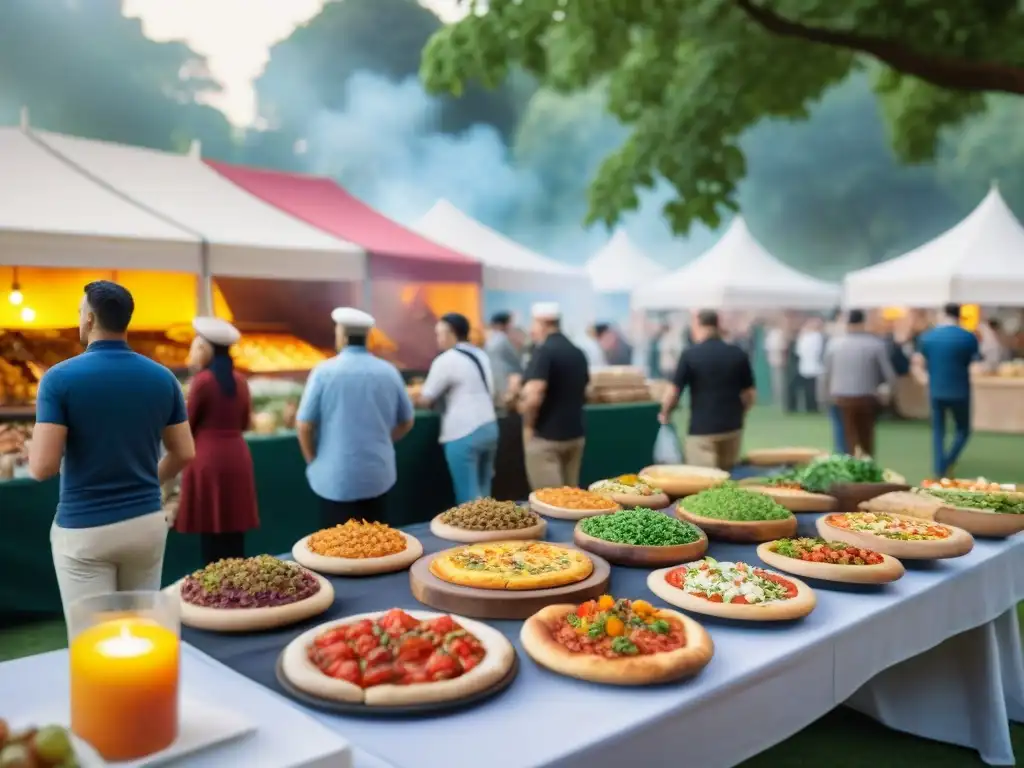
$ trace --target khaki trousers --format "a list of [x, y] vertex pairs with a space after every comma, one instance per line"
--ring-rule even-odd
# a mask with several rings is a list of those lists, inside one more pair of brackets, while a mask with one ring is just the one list
[[51, 528], [51, 550], [64, 612], [67, 620], [69, 606], [82, 598], [121, 591], [155, 591], [161, 589], [162, 569], [168, 528], [164, 512], [160, 511], [109, 525], [82, 529], [63, 528], [54, 523]]
[[685, 461], [688, 465], [726, 470], [731, 470], [738, 462], [740, 457], [742, 440], [742, 430], [710, 435], [688, 435], [685, 440]]
[[562, 441], [552, 441], [534, 436], [525, 442], [524, 449], [526, 472], [531, 489], [536, 490], [544, 488], [569, 486], [574, 487], [578, 486], [585, 443], [585, 438]]

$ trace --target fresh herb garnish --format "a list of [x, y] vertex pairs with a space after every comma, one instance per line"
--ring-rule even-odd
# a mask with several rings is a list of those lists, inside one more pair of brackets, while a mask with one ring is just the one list
[[615, 653], [623, 655], [635, 655], [639, 652], [637, 646], [630, 640], [623, 636], [613, 638], [611, 645], [611, 650]]

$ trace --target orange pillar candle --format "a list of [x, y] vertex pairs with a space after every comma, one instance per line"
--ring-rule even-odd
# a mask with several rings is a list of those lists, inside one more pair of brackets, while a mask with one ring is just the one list
[[99, 623], [81, 632], [70, 644], [71, 728], [76, 735], [93, 746], [105, 760], [113, 762], [137, 759], [168, 748], [177, 739], [179, 723], [179, 639], [176, 633], [153, 621], [137, 618], [122, 618]]

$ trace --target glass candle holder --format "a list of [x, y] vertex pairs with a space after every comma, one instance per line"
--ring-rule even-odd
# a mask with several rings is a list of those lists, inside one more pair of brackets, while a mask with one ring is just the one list
[[84, 598], [68, 607], [69, 636], [71, 727], [74, 734], [88, 743], [109, 763], [142, 758], [168, 748], [179, 734], [180, 625], [179, 608], [176, 600], [160, 592], [122, 592]]

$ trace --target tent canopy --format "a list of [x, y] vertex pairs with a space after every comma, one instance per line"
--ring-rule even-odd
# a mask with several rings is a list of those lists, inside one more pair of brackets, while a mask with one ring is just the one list
[[330, 179], [260, 170], [206, 160], [209, 166], [237, 185], [270, 204], [338, 238], [358, 244], [370, 254], [369, 267], [371, 278], [390, 278], [422, 282], [481, 282], [481, 265], [473, 259], [431, 241], [393, 221], [353, 196]]
[[365, 274], [365, 255], [360, 247], [333, 237], [294, 218], [237, 187], [194, 157], [65, 136], [37, 131], [34, 135], [55, 153], [118, 194], [205, 240], [208, 245], [208, 271], [214, 276], [308, 280], [362, 280]]
[[85, 268], [100, 266], [110, 269], [148, 269], [198, 273], [200, 268], [199, 238], [144, 209], [76, 169], [37, 141], [34, 136], [18, 128], [0, 128], [0, 234], [0, 265]]
[[667, 269], [649, 257], [633, 243], [624, 229], [618, 228], [606, 245], [596, 252], [586, 264], [586, 269], [592, 280], [596, 291], [600, 293], [628, 293], [665, 274]]
[[722, 309], [827, 309], [835, 306], [839, 300], [839, 286], [806, 275], [786, 265], [767, 252], [752, 235], [741, 216], [736, 216], [723, 237], [705, 253], [690, 263], [657, 282], [637, 288], [632, 295], [633, 306], [645, 309], [717, 308]]
[[446, 200], [440, 200], [415, 224], [415, 229], [423, 235], [480, 261], [483, 266], [483, 285], [488, 290], [527, 292], [534, 291], [551, 292], [555, 280], [558, 293], [581, 290], [592, 291], [592, 284], [585, 270], [539, 255], [468, 216]]
[[943, 234], [906, 254], [876, 265], [849, 273], [844, 282], [844, 300], [847, 305], [869, 308], [891, 306], [936, 307], [949, 303], [1013, 306], [1024, 306], [1024, 229], [994, 185], [980, 204], [964, 219]]

